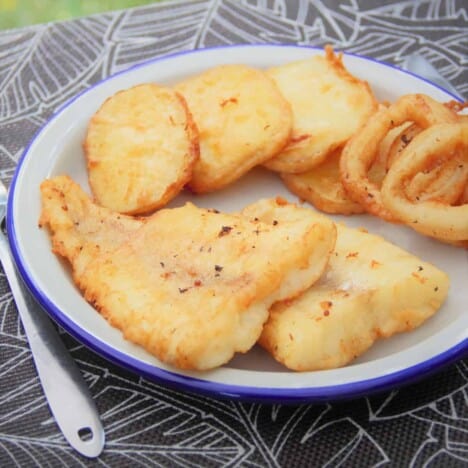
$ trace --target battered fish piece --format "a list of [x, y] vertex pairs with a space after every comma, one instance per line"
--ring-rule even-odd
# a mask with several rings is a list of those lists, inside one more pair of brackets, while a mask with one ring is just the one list
[[76, 184], [70, 184], [67, 178], [57, 178], [44, 182], [42, 190], [43, 202], [42, 225], [50, 227], [55, 252], [71, 260], [74, 280], [88, 301], [115, 327], [121, 330], [125, 338], [143, 347], [162, 361], [185, 369], [208, 369], [224, 364], [237, 352], [246, 352], [257, 342], [272, 302], [296, 296], [315, 281], [324, 269], [335, 242], [335, 226], [330, 220], [318, 221], [292, 204], [282, 206], [282, 217], [269, 223], [252, 220], [240, 215], [230, 215], [199, 208], [189, 203], [182, 207], [161, 210], [150, 217], [127, 224], [128, 219], [103, 208], [94, 207]]
[[200, 133], [200, 159], [195, 166], [189, 186], [193, 191], [199, 193], [217, 190], [239, 178], [253, 167], [260, 164], [276, 155], [287, 144], [291, 132], [292, 118], [291, 108], [279, 91], [272, 79], [263, 72], [243, 65], [226, 65], [209, 69], [198, 75], [176, 84], [175, 89], [185, 97]]
[[299, 371], [321, 370], [344, 366], [363, 353], [379, 338], [389, 337], [396, 333], [412, 330], [420, 325], [438, 310], [448, 294], [449, 280], [445, 273], [377, 236], [338, 225], [335, 253], [331, 255], [327, 269], [318, 282], [295, 300], [275, 303], [270, 311], [270, 316], [263, 330], [259, 343], [273, 355], [275, 359], [291, 369]]
[[336, 230], [335, 223], [330, 219], [325, 217], [317, 218], [316, 214], [312, 210], [288, 202], [280, 197], [274, 199], [262, 199], [244, 208], [240, 214], [255, 224], [265, 224], [276, 226], [280, 223], [285, 223], [310, 222], [317, 223], [318, 235], [314, 250], [308, 260], [308, 267], [300, 269], [289, 275], [286, 281], [283, 281], [277, 293], [277, 300], [291, 299], [301, 293], [318, 280], [323, 273], [328, 263], [331, 254], [334, 249], [336, 241]]
[[335, 55], [331, 47], [325, 47], [325, 56], [314, 56], [308, 59], [290, 63], [269, 69], [267, 73], [275, 82], [286, 99], [291, 104], [293, 115], [293, 128], [290, 142], [281, 153], [264, 164], [268, 169], [280, 172], [293, 173], [305, 172], [320, 164], [332, 151], [346, 142], [377, 108], [378, 104], [367, 82], [359, 79], [351, 74], [342, 63], [342, 55]]
[[191, 177], [193, 167], [199, 156], [198, 132], [183, 97], [171, 89], [152, 84], [143, 84], [119, 92], [109, 98], [91, 118], [84, 144], [84, 149], [87, 161], [90, 186], [96, 199], [101, 205], [119, 212], [129, 214], [139, 214], [148, 213], [163, 206], [176, 196]]
[[335, 214], [342, 214], [347, 215], [361, 213], [365, 211], [361, 205], [351, 200], [348, 196], [341, 182], [339, 167], [339, 161], [342, 149], [338, 148], [323, 162], [318, 166], [305, 173], [297, 174], [291, 174], [283, 173], [281, 176], [283, 181], [290, 191], [302, 199], [307, 201], [323, 212]]
[[72, 270], [75, 280], [79, 278], [89, 263], [98, 256], [110, 252], [120, 244], [130, 239], [133, 233], [143, 225], [145, 220], [122, 215], [106, 208], [94, 204], [80, 186], [69, 177], [64, 175], [45, 180], [41, 185], [42, 208], [39, 226], [47, 226], [51, 232], [52, 248], [54, 253], [68, 259], [72, 266]]

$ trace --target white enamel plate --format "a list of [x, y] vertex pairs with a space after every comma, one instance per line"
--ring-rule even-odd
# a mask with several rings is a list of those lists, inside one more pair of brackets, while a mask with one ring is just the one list
[[[218, 64], [239, 63], [263, 68], [305, 58], [323, 51], [311, 48], [291, 46], [246, 45], [201, 50], [169, 56], [145, 63], [106, 79], [74, 98], [50, 119], [33, 140], [20, 161], [11, 187], [8, 211], [8, 234], [18, 267], [28, 287], [50, 316], [73, 335], [99, 354], [138, 374], [176, 388], [218, 396], [251, 399], [267, 402], [308, 402], [360, 396], [413, 381], [440, 367], [461, 357], [468, 351], [468, 259], [466, 251], [430, 240], [405, 227], [392, 225], [370, 216], [347, 217], [345, 221], [352, 226], [362, 226], [445, 270], [450, 275], [451, 285], [448, 299], [440, 311], [417, 330], [380, 341], [356, 361], [342, 369], [299, 373], [288, 371], [257, 346], [245, 355], [238, 356], [223, 367], [209, 372], [185, 372], [166, 366], [140, 348], [124, 340], [120, 332], [109, 325], [82, 297], [74, 285], [66, 265], [52, 253], [48, 233], [38, 228], [40, 209], [39, 185], [45, 178], [66, 173], [88, 190], [86, 168], [81, 145], [89, 119], [105, 99], [120, 90], [145, 82], [169, 84]], [[345, 64], [355, 75], [368, 81], [379, 99], [394, 100], [402, 94], [418, 92], [425, 93], [441, 101], [453, 99], [447, 92], [415, 76], [388, 65], [364, 57], [345, 55]], [[280, 196], [297, 201], [284, 187], [277, 175], [261, 170], [254, 170], [238, 182], [222, 191], [193, 199], [196, 205], [234, 211], [262, 197]], [[181, 194], [172, 204], [180, 204], [190, 196]]]

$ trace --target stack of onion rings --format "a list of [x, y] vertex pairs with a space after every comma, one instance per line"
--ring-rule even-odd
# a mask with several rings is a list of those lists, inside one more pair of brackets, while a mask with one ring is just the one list
[[[424, 171], [416, 174], [406, 187], [406, 195], [410, 200], [415, 201], [433, 200], [448, 204], [454, 204], [461, 196], [464, 190], [468, 168], [463, 162], [463, 155], [459, 154], [455, 157], [450, 159], [444, 158], [439, 158], [432, 163], [432, 167], [426, 167]], [[388, 132], [381, 145], [381, 151], [384, 145], [385, 155], [379, 154], [376, 160], [384, 159], [387, 173], [391, 166], [405, 148], [421, 130], [416, 124], [406, 123], [401, 126], [395, 128]], [[372, 180], [372, 168], [369, 172], [370, 180]], [[384, 143], [387, 138], [390, 140], [385, 147]], [[380, 186], [384, 178], [383, 176], [380, 182]], [[450, 109], [454, 109], [454, 106], [449, 106]]]
[[[290, 191], [299, 195], [322, 211], [347, 215], [364, 211], [391, 222], [407, 224], [422, 234], [459, 246], [468, 247], [468, 113], [461, 114], [468, 106], [468, 102], [463, 103], [455, 101], [441, 103], [424, 94], [409, 94], [401, 97], [394, 103], [383, 104], [345, 144], [341, 153], [337, 152], [312, 174], [296, 174], [293, 188], [289, 179], [283, 178]], [[304, 179], [305, 183], [302, 191], [295, 185]], [[354, 206], [352, 211], [343, 201]]]
[[448, 242], [468, 240], [468, 204], [453, 206], [437, 200], [428, 199], [415, 203], [408, 199], [404, 189], [407, 182], [427, 167], [430, 167], [432, 162], [443, 157], [447, 160], [457, 160], [457, 169], [465, 174], [462, 195], [466, 190], [468, 159], [468, 122], [464, 119], [458, 122], [434, 124], [420, 132], [401, 153], [389, 170], [383, 182], [381, 190], [381, 197], [385, 208], [392, 216], [407, 224], [420, 233]]
[[342, 182], [350, 198], [360, 204], [370, 213], [392, 222], [399, 221], [398, 217], [383, 204], [379, 186], [370, 180], [367, 174], [378, 154], [379, 145], [390, 130], [407, 122], [414, 122], [420, 129], [425, 129], [439, 123], [455, 123], [459, 121], [457, 114], [450, 108], [425, 95], [419, 94], [404, 95], [395, 103], [386, 108], [379, 109], [367, 122], [348, 142], [345, 146], [340, 161], [340, 172]]

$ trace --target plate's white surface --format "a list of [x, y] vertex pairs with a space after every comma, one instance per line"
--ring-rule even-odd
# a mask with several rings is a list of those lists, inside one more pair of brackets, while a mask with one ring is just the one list
[[[225, 63], [241, 63], [262, 68], [308, 57], [321, 51], [304, 47], [264, 46], [242, 46], [204, 50], [172, 56], [141, 65], [103, 81], [65, 105], [47, 124], [32, 142], [19, 165], [12, 188], [9, 210], [9, 232], [14, 254], [24, 277], [36, 296], [52, 315], [72, 333], [97, 351], [138, 372], [192, 389], [260, 398], [288, 399], [288, 391], [300, 390], [303, 399], [326, 398], [360, 393], [377, 388], [379, 381], [388, 386], [395, 385], [426, 371], [428, 367], [446, 362], [465, 348], [468, 338], [468, 259], [465, 251], [430, 240], [405, 227], [395, 226], [370, 216], [334, 217], [352, 226], [363, 226], [450, 273], [451, 286], [448, 299], [440, 312], [415, 331], [381, 341], [351, 365], [341, 369], [301, 373], [288, 372], [258, 347], [245, 355], [239, 356], [222, 368], [205, 373], [183, 372], [166, 366], [138, 347], [126, 341], [89, 305], [82, 298], [72, 281], [66, 266], [51, 253], [48, 234], [37, 227], [40, 210], [39, 184], [47, 177], [67, 173], [88, 190], [87, 175], [81, 146], [88, 120], [106, 98], [119, 90], [144, 82], [171, 83], [215, 65]], [[405, 93], [422, 92], [442, 101], [453, 98], [442, 90], [406, 72], [365, 58], [345, 55], [345, 63], [352, 73], [368, 81], [379, 99], [393, 100]], [[280, 195], [296, 202], [275, 174], [258, 169], [253, 171], [231, 187], [213, 194], [195, 197], [195, 204], [233, 212], [258, 198]], [[190, 196], [180, 195], [171, 205], [182, 204]], [[185, 379], [186, 375], [197, 379]]]

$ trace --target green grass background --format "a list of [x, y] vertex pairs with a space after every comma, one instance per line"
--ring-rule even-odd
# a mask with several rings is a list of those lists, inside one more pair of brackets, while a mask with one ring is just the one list
[[0, 29], [9, 29], [34, 24], [60, 20], [65, 20], [77, 17], [84, 16], [107, 11], [123, 9], [136, 6], [156, 3], [156, 0], [0, 0]]

